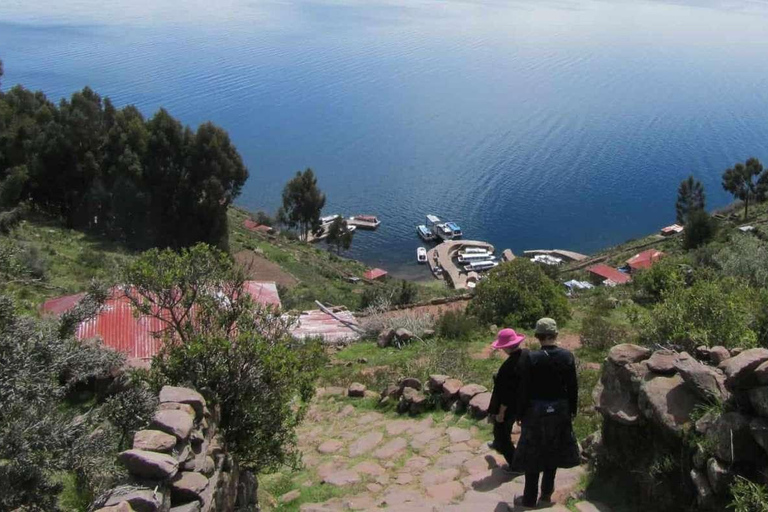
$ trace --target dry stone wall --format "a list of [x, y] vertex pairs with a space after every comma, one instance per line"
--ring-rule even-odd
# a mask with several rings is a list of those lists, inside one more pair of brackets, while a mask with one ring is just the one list
[[99, 512], [228, 512], [232, 511], [251, 512], [258, 510], [256, 499], [257, 480], [252, 473], [239, 470], [238, 464], [228, 452], [217, 428], [219, 417], [217, 407], [209, 407], [202, 395], [189, 388], [166, 386], [160, 391], [158, 407], [149, 426], [135, 434], [132, 448], [119, 454], [118, 459], [126, 468], [131, 476], [130, 484], [113, 489], [99, 499], [92, 508]]
[[[637, 481], [638, 487], [667, 484], [671, 489], [659, 492], [677, 495], [677, 501], [695, 501], [699, 510], [722, 510], [729, 499], [729, 485], [737, 474], [766, 485], [768, 471], [768, 350], [761, 348], [731, 351], [723, 347], [699, 347], [694, 355], [668, 350], [653, 351], [636, 345], [622, 344], [612, 348], [604, 363], [601, 379], [594, 391], [595, 408], [603, 415], [603, 429], [585, 443], [589, 455], [609, 466], [617, 462], [630, 466], [649, 454], [656, 458], [647, 474], [635, 470], [634, 479], [655, 478], [655, 482]], [[685, 475], [680, 482], [660, 482], [665, 460], [673, 462], [678, 470], [669, 473]]]

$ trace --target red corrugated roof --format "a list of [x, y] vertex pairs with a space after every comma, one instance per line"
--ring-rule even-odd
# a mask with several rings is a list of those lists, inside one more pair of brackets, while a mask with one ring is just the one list
[[589, 272], [605, 279], [609, 279], [618, 284], [625, 284], [631, 280], [630, 276], [604, 264], [597, 264], [587, 269]]
[[634, 270], [648, 268], [650, 268], [654, 263], [666, 255], [664, 253], [655, 249], [648, 249], [628, 259], [626, 263]]
[[363, 277], [369, 280], [374, 280], [379, 279], [387, 275], [387, 273], [384, 269], [374, 268], [364, 273]]
[[[76, 333], [77, 339], [100, 338], [105, 346], [124, 353], [131, 359], [149, 360], [160, 350], [163, 341], [159, 336], [168, 327], [166, 323], [157, 318], [141, 315], [135, 315], [131, 303], [122, 290], [116, 287], [112, 290], [101, 311], [93, 318], [80, 324]], [[246, 281], [245, 291], [250, 294], [256, 303], [268, 306], [281, 306], [275, 282]], [[49, 300], [41, 306], [44, 312], [60, 315], [75, 305], [86, 294], [82, 293]]]
[[259, 224], [254, 221], [250, 219], [246, 218], [243, 222], [243, 226], [247, 229], [251, 231], [265, 233], [271, 233], [273, 230], [273, 228], [269, 226]]

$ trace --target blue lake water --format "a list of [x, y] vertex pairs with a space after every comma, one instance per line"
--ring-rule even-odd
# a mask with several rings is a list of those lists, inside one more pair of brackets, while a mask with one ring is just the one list
[[134, 103], [148, 115], [162, 105], [191, 126], [210, 119], [228, 129], [252, 173], [238, 204], [275, 211], [283, 184], [298, 170], [312, 166], [328, 199], [327, 213], [376, 213], [384, 223], [378, 231], [356, 235], [351, 255], [407, 276], [427, 274], [415, 263], [416, 227], [428, 212], [459, 222], [468, 238], [485, 240], [516, 252], [533, 248], [561, 248], [588, 252], [650, 232], [673, 221], [677, 183], [691, 172], [705, 183], [710, 208], [729, 202], [719, 183], [723, 169], [752, 155], [768, 160], [768, 3], [758, 1], [424, 0], [187, 0], [55, 0], [5, 0], [0, 3], [0, 57], [5, 63], [4, 88], [18, 82], [59, 99], [88, 84], [120, 105]]

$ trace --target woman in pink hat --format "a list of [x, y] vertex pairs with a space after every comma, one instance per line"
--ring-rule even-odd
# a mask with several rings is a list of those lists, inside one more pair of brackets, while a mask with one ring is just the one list
[[511, 434], [517, 409], [517, 397], [519, 378], [518, 363], [523, 352], [522, 343], [525, 339], [525, 335], [519, 334], [512, 329], [503, 329], [498, 334], [497, 338], [492, 345], [494, 349], [503, 350], [508, 356], [494, 378], [494, 386], [489, 408], [489, 412], [494, 422], [494, 439], [492, 446], [495, 450], [502, 454], [507, 462], [507, 470], [511, 471], [515, 451], [515, 447], [511, 439]]

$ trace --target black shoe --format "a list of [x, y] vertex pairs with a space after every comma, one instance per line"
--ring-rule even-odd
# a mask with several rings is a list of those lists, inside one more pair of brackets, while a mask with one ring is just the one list
[[539, 499], [539, 505], [551, 505], [553, 504], [552, 499], [552, 495], [551, 493], [549, 494], [542, 494], [540, 498]]
[[535, 503], [531, 504], [530, 503], [526, 503], [525, 498], [524, 496], [518, 496], [514, 498], [513, 504], [516, 506], [528, 508], [536, 508], [536, 504]]

